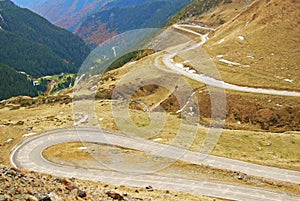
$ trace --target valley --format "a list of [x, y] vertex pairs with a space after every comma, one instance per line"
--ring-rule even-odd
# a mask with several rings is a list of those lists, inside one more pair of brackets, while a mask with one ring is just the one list
[[[299, 189], [300, 177], [299, 145], [300, 141], [300, 99], [297, 51], [292, 51], [299, 40], [295, 36], [300, 31], [298, 26], [289, 32], [289, 38], [280, 36], [290, 25], [282, 23], [297, 16], [291, 7], [297, 8], [300, 4], [294, 1], [279, 2], [278, 0], [262, 1], [196, 1], [186, 7], [171, 20], [171, 25], [149, 40], [153, 33], [147, 29], [117, 35], [97, 47], [84, 62], [75, 78], [73, 74], [63, 74], [51, 76], [50, 80], [55, 80], [48, 95], [33, 98], [21, 96], [0, 101], [0, 164], [30, 171], [53, 175], [59, 178], [76, 178], [81, 185], [84, 180], [86, 200], [91, 200], [94, 185], [105, 185], [100, 191], [105, 192], [102, 199], [114, 199], [108, 191], [122, 195], [124, 200], [195, 200], [298, 200], [300, 195]], [[274, 33], [274, 41], [263, 35], [274, 30], [274, 25], [279, 33]], [[61, 91], [53, 86], [69, 83], [67, 89]], [[207, 6], [201, 12], [194, 7], [204, 4]], [[49, 195], [55, 191], [46, 189], [45, 193]], [[65, 192], [62, 196], [69, 196], [73, 192]], [[52, 89], [60, 93], [50, 93]], [[282, 17], [277, 15], [281, 11]]]

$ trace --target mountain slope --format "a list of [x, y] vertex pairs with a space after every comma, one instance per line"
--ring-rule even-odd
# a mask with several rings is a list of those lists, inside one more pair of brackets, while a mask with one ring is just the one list
[[6, 0], [0, 2], [0, 49], [0, 61], [5, 64], [7, 64], [18, 71], [23, 71], [34, 77], [51, 74], [57, 74], [63, 72], [76, 72], [79, 67], [88, 54], [89, 53], [89, 49], [79, 37], [75, 36], [71, 33], [60, 28], [54, 26], [46, 20], [26, 9], [22, 9], [16, 6], [10, 1]]
[[13, 2], [17, 4], [17, 5], [22, 7], [29, 8], [34, 5], [37, 5], [41, 3], [43, 3], [47, 0], [13, 0]]
[[276, 0], [209, 0], [205, 1], [195, 0], [193, 2], [176, 15], [172, 22], [194, 22], [218, 28], [210, 34], [208, 42], [203, 46], [214, 61], [224, 81], [233, 84], [254, 87], [268, 88], [299, 91], [300, 81], [299, 64], [300, 66], [299, 54], [300, 16], [299, 12], [300, 8], [300, 2], [293, 0], [282, 1]]
[[73, 31], [84, 18], [102, 8], [106, 4], [113, 0], [36, 0], [32, 1], [14, 0], [20, 6], [29, 8], [47, 19], [56, 25], [69, 30]]
[[116, 7], [129, 7], [134, 6], [141, 5], [145, 3], [153, 2], [156, 0], [114, 0], [110, 2], [109, 1], [105, 7], [106, 9]]
[[193, 0], [190, 4], [185, 7], [181, 12], [177, 13], [171, 21], [172, 22], [183, 21], [187, 21], [196, 20], [194, 19], [200, 16], [204, 13], [217, 6], [221, 1], [222, 0], [208, 0], [204, 1], [200, 0]]
[[[299, 58], [300, 30], [300, 2], [292, 0], [283, 1], [275, 0], [255, 0], [252, 4], [248, 6], [236, 16], [220, 27], [211, 35], [211, 39], [203, 46], [214, 59], [217, 66], [225, 81], [236, 84], [258, 87], [296, 90], [299, 91], [300, 81], [300, 75], [299, 70], [300, 62]], [[240, 66], [230, 66], [219, 61], [221, 57], [226, 60], [240, 63]]]
[[10, 67], [6, 65], [0, 63], [0, 73], [1, 77], [0, 82], [0, 100], [9, 98], [13, 96], [25, 95], [28, 96], [35, 96], [37, 95], [37, 91], [32, 84], [32, 82], [28, 80], [26, 76], [15, 71]]
[[115, 34], [122, 33], [129, 30], [144, 28], [159, 28], [163, 26], [168, 22], [170, 18], [186, 5], [190, 0], [159, 0], [155, 1], [143, 0], [131, 0], [133, 1], [127, 0], [129, 1], [115, 1], [109, 4], [102, 9], [98, 12], [90, 16], [83, 21], [81, 25], [75, 31], [75, 33], [83, 38], [90, 43], [94, 43], [98, 44], [106, 40], [108, 38], [103, 36], [103, 33], [110, 33]]
[[73, 32], [80, 23], [84, 19], [89, 15], [95, 12], [103, 7], [106, 3], [111, 0], [76, 0], [78, 1], [70, 0], [64, 0], [50, 1], [48, 0], [43, 4], [39, 6], [34, 6], [33, 9], [38, 11], [41, 15], [48, 19], [56, 25], [67, 29]]
[[172, 22], [189, 22], [191, 21], [200, 22], [212, 27], [216, 27], [226, 22], [234, 17], [241, 12], [241, 10], [246, 6], [254, 0], [204, 0], [206, 1], [198, 0], [194, 0], [180, 12], [175, 16]]
[[82, 0], [42, 0], [35, 3], [27, 2], [23, 2], [20, 0], [15, 0], [18, 4], [28, 7], [41, 15], [56, 25], [67, 29], [74, 32], [90, 44], [99, 44], [117, 34], [132, 29], [150, 27], [156, 27], [158, 28], [166, 24], [170, 18], [191, 1], [192, 0]]

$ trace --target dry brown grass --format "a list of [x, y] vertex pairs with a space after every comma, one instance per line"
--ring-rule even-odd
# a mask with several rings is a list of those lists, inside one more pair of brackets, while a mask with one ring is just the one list
[[[215, 148], [213, 154], [260, 164], [284, 168], [296, 170], [300, 170], [300, 162], [298, 158], [300, 151], [298, 148], [300, 141], [300, 132], [294, 132], [276, 133], [261, 131], [231, 130], [224, 130], [219, 142]], [[160, 143], [171, 144], [171, 145], [183, 147], [188, 146], [190, 136], [186, 139], [181, 139], [181, 144], [174, 140], [178, 133], [178, 131], [183, 122], [177, 115], [168, 114], [163, 129], [154, 136], [147, 136], [153, 140], [161, 137]], [[99, 122], [100, 127], [105, 129], [112, 130], [121, 129], [115, 124], [114, 119], [111, 113], [111, 101], [103, 101], [95, 108], [99, 118], [103, 118], [103, 120]], [[142, 127], [149, 124], [148, 113], [141, 110], [131, 110], [130, 113], [134, 123]], [[201, 127], [197, 127], [198, 130], [195, 134], [192, 145], [190, 149], [194, 151], [200, 151], [200, 148], [207, 133], [207, 128]], [[238, 124], [236, 121], [234, 126], [245, 129], [256, 128], [249, 125]], [[186, 125], [186, 132], [193, 129], [194, 125]], [[272, 104], [277, 104], [276, 100]], [[143, 134], [139, 137], [145, 137]], [[267, 98], [265, 102], [269, 102]]]
[[[214, 155], [218, 155], [259, 164], [296, 170], [300, 171], [300, 163], [299, 159], [300, 151], [298, 148], [300, 141], [300, 132], [294, 132], [276, 133], [261, 131], [231, 130], [224, 130], [218, 143], [213, 152]], [[174, 140], [178, 133], [180, 126], [183, 122], [177, 115], [172, 115], [168, 114], [163, 130], [150, 138], [153, 140], [161, 137], [160, 143], [170, 144], [176, 146], [184, 147], [190, 140], [188, 139], [182, 139], [182, 144], [174, 142]], [[112, 130], [116, 129], [117, 127], [112, 116], [110, 111], [111, 107], [111, 103], [108, 101], [102, 101], [96, 111], [103, 120], [100, 122], [100, 126], [105, 129]], [[192, 145], [190, 149], [194, 151], [200, 151], [200, 148], [207, 133], [207, 128], [202, 127], [198, 127], [198, 130], [194, 137]], [[141, 126], [148, 124], [148, 113], [140, 110], [132, 110], [131, 115], [136, 123]], [[187, 131], [190, 130], [196, 125], [187, 125]], [[249, 129], [252, 125], [244, 125], [244, 129]], [[236, 126], [243, 127], [235, 122]]]
[[[299, 15], [300, 3], [297, 1], [278, 1], [280, 0], [262, 1], [256, 0], [254, 3], [247, 7], [234, 18], [218, 28], [216, 32], [211, 35], [211, 39], [204, 46], [205, 49], [213, 59], [216, 64], [221, 75], [224, 81], [234, 84], [257, 87], [293, 90], [299, 91], [300, 81], [299, 65], [300, 65], [298, 44], [300, 43], [299, 39], [300, 27]], [[243, 67], [229, 66], [218, 61], [217, 55], [223, 55], [223, 58], [227, 60], [237, 62], [244, 65], [249, 65], [249, 67]], [[239, 36], [244, 36], [245, 40], [238, 39]]]
[[237, 15], [242, 11], [244, 7], [248, 5], [247, 1], [243, 0], [232, 0], [232, 2], [230, 3], [226, 3], [222, 2], [215, 8], [211, 10], [211, 11], [200, 16], [194, 16], [193, 19], [194, 21], [203, 23], [207, 25], [212, 27], [216, 27], [230, 20]]
[[[11, 109], [11, 107], [5, 107], [0, 110], [0, 114], [1, 118], [0, 123], [0, 158], [1, 164], [9, 165], [9, 160], [8, 160], [10, 152], [13, 146], [23, 141], [26, 137], [22, 136], [26, 134], [34, 133], [38, 134], [51, 129], [69, 127], [73, 125], [72, 115], [71, 110], [71, 104], [66, 104], [54, 103], [56, 104], [35, 105], [28, 107], [22, 107], [18, 109]], [[8, 139], [13, 139], [10, 143], [5, 143]]]

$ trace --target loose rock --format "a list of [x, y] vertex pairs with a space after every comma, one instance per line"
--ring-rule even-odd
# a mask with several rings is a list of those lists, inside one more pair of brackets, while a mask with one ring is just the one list
[[109, 191], [106, 192], [106, 193], [108, 197], [109, 197], [115, 200], [124, 200], [124, 197], [119, 194], [115, 192]]

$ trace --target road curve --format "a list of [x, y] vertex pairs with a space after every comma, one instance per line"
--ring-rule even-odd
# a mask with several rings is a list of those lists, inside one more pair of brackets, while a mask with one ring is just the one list
[[208, 76], [204, 74], [197, 74], [188, 72], [181, 68], [179, 68], [172, 63], [171, 60], [174, 56], [176, 56], [179, 52], [183, 52], [192, 50], [199, 47], [205, 43], [208, 39], [207, 37], [208, 33], [204, 35], [189, 29], [187, 28], [200, 28], [208, 30], [214, 30], [209, 28], [199, 26], [189, 25], [184, 25], [174, 24], [173, 27], [182, 31], [193, 34], [197, 36], [201, 37], [202, 41], [194, 46], [190, 47], [184, 49], [184, 48], [177, 52], [174, 52], [163, 57], [163, 63], [169, 68], [177, 73], [181, 74], [192, 79], [210, 86], [231, 90], [251, 93], [255, 93], [273, 95], [285, 96], [300, 97], [300, 92], [294, 91], [279, 90], [249, 87], [241, 86], [228, 83], [225, 82]]
[[214, 156], [208, 156], [178, 148], [173, 147], [122, 134], [112, 133], [94, 129], [86, 128], [78, 128], [76, 129], [65, 129], [50, 131], [38, 136], [30, 138], [14, 148], [10, 157], [11, 163], [14, 167], [60, 176], [70, 177], [111, 183], [115, 185], [123, 185], [137, 187], [145, 187], [150, 185], [157, 189], [181, 191], [197, 194], [235, 200], [254, 200], [275, 201], [283, 200], [287, 201], [300, 200], [299, 196], [257, 188], [207, 181], [179, 178], [171, 178], [155, 174], [132, 174], [124, 173], [113, 170], [107, 170], [85, 169], [60, 165], [50, 162], [43, 158], [42, 154], [43, 150], [50, 146], [61, 143], [80, 141], [102, 143], [121, 146], [151, 153], [160, 156], [177, 159], [191, 163], [208, 165], [214, 167], [244, 172], [248, 174], [285, 181], [289, 181], [295, 183], [300, 183], [300, 172], [267, 167]]

